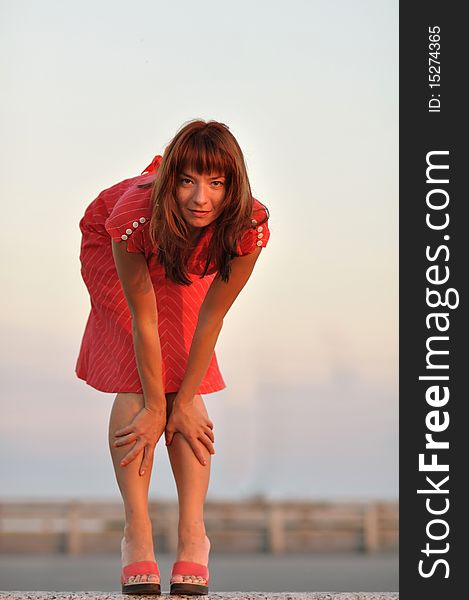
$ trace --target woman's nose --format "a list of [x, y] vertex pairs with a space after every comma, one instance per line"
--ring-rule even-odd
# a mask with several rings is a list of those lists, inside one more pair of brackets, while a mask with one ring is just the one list
[[193, 200], [195, 204], [196, 204], [201, 207], [205, 205], [206, 204], [208, 199], [206, 190], [205, 190], [204, 186], [199, 185], [195, 187]]

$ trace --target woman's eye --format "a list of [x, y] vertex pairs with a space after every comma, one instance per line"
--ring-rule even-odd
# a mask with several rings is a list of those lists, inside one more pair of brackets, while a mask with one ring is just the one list
[[191, 180], [187, 178], [182, 178], [180, 179], [181, 183], [185, 184], [187, 183], [191, 183]]
[[221, 187], [223, 184], [223, 182], [219, 181], [214, 181], [211, 183], [216, 184], [215, 187]]

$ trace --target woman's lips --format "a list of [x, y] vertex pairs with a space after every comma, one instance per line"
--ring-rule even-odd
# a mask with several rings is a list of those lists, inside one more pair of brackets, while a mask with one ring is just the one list
[[198, 211], [190, 209], [189, 209], [192, 214], [197, 217], [203, 217], [211, 211]]

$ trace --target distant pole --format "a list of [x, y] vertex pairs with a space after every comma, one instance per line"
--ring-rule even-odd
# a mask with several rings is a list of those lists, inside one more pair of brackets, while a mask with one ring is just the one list
[[178, 526], [179, 514], [178, 507], [176, 503], [172, 503], [167, 506], [165, 517], [165, 525], [167, 545], [166, 551], [172, 553], [177, 552], [178, 542]]
[[72, 501], [68, 503], [67, 510], [67, 521], [66, 544], [66, 553], [70, 555], [77, 555], [82, 553], [82, 537], [80, 527], [80, 503], [77, 501]]
[[379, 551], [379, 512], [377, 503], [370, 503], [365, 507], [364, 522], [364, 549], [366, 553], [371, 554], [375, 553]]
[[273, 501], [271, 504], [268, 514], [269, 549], [273, 554], [279, 554], [285, 552], [285, 538], [284, 515], [283, 507]]

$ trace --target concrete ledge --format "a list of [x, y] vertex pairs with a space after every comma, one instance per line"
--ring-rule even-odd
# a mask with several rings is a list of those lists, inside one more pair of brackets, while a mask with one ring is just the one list
[[[208, 600], [399, 600], [399, 592], [332, 592], [300, 593], [289, 592], [277, 593], [243, 592], [225, 592], [223, 593], [211, 593], [205, 596], [196, 596]], [[128, 600], [136, 595], [126, 595], [118, 592], [108, 593], [90, 591], [86, 592], [23, 591], [0, 591], [0, 598], [8, 600]], [[138, 595], [139, 600], [155, 600], [158, 596], [152, 595]], [[171, 596], [171, 598], [182, 598], [186, 600], [190, 596]], [[169, 596], [168, 592], [163, 591], [162, 596]]]

